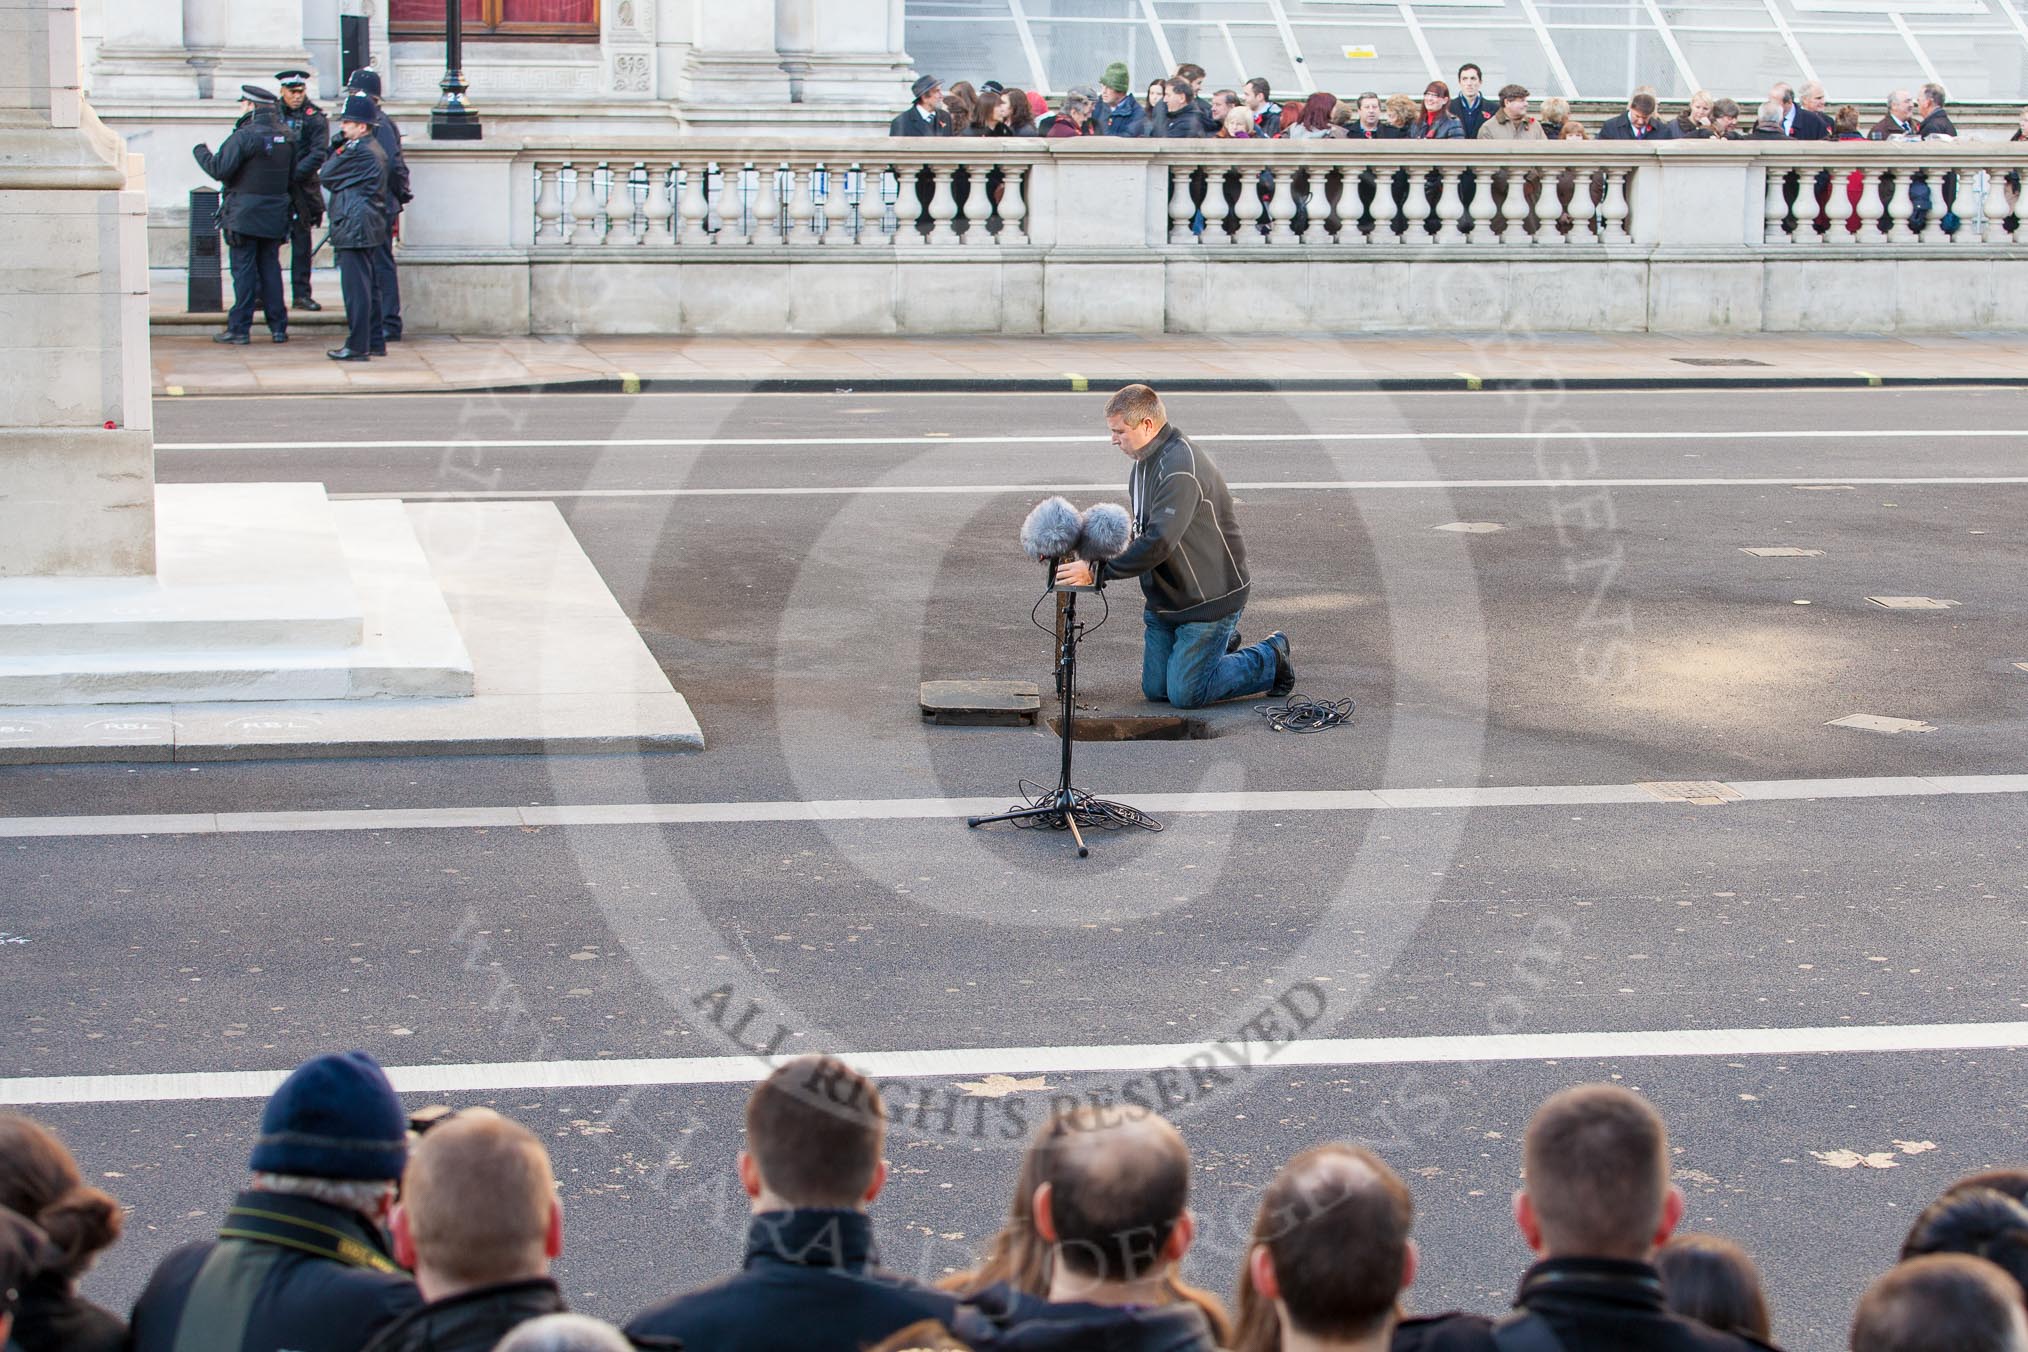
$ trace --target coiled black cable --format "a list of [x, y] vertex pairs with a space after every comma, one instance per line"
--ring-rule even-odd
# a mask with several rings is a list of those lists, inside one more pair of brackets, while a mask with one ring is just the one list
[[1351, 724], [1356, 705], [1351, 697], [1338, 700], [1315, 700], [1305, 697], [1292, 697], [1286, 705], [1257, 707], [1256, 712], [1266, 719], [1272, 731], [1305, 734], [1318, 732]]

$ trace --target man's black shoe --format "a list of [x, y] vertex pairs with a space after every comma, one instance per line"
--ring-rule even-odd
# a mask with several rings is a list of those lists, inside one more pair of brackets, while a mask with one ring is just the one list
[[286, 331], [276, 331], [271, 334], [271, 341], [276, 344], [285, 344], [290, 340]]
[[1244, 642], [1240, 632], [1236, 629], [1229, 640], [1226, 650], [1227, 655], [1235, 653], [1243, 646]]
[[364, 362], [369, 359], [367, 354], [356, 352], [348, 348], [327, 350], [327, 357], [335, 361]]
[[1290, 654], [1290, 644], [1286, 635], [1280, 631], [1275, 631], [1264, 641], [1274, 651], [1276, 663], [1275, 674], [1270, 693], [1278, 698], [1294, 692], [1296, 681]]
[[388, 356], [386, 346], [378, 346], [369, 349], [369, 355], [375, 357], [383, 357]]
[[403, 334], [400, 332], [389, 332], [385, 337], [385, 341], [391, 343], [403, 341]]
[[246, 345], [250, 344], [250, 337], [246, 335], [239, 335], [227, 332], [212, 335], [212, 341], [219, 344]]
[[309, 297], [305, 296], [296, 299], [292, 304], [292, 308], [315, 312], [323, 310], [320, 303]]

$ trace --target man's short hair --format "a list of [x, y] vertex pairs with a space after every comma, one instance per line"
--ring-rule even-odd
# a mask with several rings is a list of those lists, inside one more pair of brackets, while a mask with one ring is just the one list
[[1133, 1281], [1152, 1273], [1187, 1205], [1190, 1167], [1187, 1150], [1175, 1128], [1153, 1113], [1086, 1107], [1056, 1115], [1041, 1133], [1038, 1184], [1050, 1186], [1049, 1214], [1054, 1226], [1059, 1262], [1070, 1272], [1105, 1282]]
[[545, 1243], [556, 1198], [552, 1169], [542, 1142], [527, 1128], [486, 1108], [466, 1109], [431, 1129], [414, 1147], [404, 1182], [403, 1204], [419, 1261], [460, 1285], [484, 1285], [525, 1278], [546, 1270]]
[[1383, 101], [1377, 92], [1369, 90], [1359, 93], [1354, 100], [1355, 106], [1362, 105], [1368, 98], [1373, 100], [1380, 105]]
[[575, 1313], [556, 1313], [541, 1316], [518, 1325], [495, 1347], [495, 1352], [631, 1352], [633, 1345], [614, 1327], [599, 1320]]
[[2024, 1300], [2028, 1300], [2028, 1206], [2003, 1192], [1987, 1187], [1954, 1188], [1923, 1211], [1911, 1226], [1901, 1251], [1902, 1259], [1937, 1253], [1959, 1253], [1985, 1258], [2004, 1269], [2023, 1290]]
[[2020, 1292], [2006, 1275], [1988, 1260], [1955, 1254], [1939, 1254], [1915, 1258], [1894, 1267], [1873, 1282], [1862, 1296], [1849, 1334], [1852, 1352], [2023, 1352], [2028, 1346], [2028, 1321], [2024, 1321]]
[[1152, 388], [1144, 384], [1131, 384], [1117, 391], [1107, 402], [1103, 414], [1108, 418], [1119, 416], [1130, 426], [1150, 418], [1159, 424], [1167, 422], [1166, 410], [1160, 397]]
[[1529, 91], [1523, 86], [1516, 84], [1509, 84], [1501, 88], [1498, 94], [1498, 100], [1503, 103], [1518, 99], [1524, 100], [1530, 97]]
[[1081, 115], [1088, 114], [1093, 106], [1091, 99], [1081, 93], [1072, 92], [1066, 95], [1063, 102], [1063, 112], [1070, 115]]
[[1270, 98], [1270, 83], [1262, 77], [1252, 77], [1247, 80], [1244, 87], [1248, 90], [1259, 95], [1264, 100]]
[[1480, 75], [1483, 80], [1483, 72], [1478, 64], [1473, 62], [1466, 62], [1457, 69], [1457, 77], [1462, 80], [1464, 73], [1468, 70]]
[[1636, 93], [1629, 99], [1629, 108], [1639, 112], [1645, 117], [1652, 117], [1657, 109], [1657, 101], [1654, 95], [1646, 93]]
[[1927, 82], [1921, 87], [1923, 95], [1935, 106], [1939, 108], [1946, 106], [1947, 102], [1946, 92], [1941, 84], [1933, 82]]
[[1792, 86], [1785, 82], [1777, 82], [1771, 86], [1769, 97], [1771, 101], [1776, 101], [1785, 106], [1795, 101], [1795, 94]]
[[768, 1189], [795, 1207], [851, 1208], [860, 1205], [872, 1183], [882, 1158], [886, 1118], [880, 1093], [870, 1080], [834, 1057], [812, 1055], [796, 1058], [779, 1067], [751, 1093], [745, 1109], [746, 1145]]
[[1406, 1265], [1414, 1202], [1400, 1177], [1367, 1148], [1347, 1144], [1328, 1144], [1301, 1153], [1280, 1170], [1263, 1195], [1254, 1238], [1267, 1247], [1288, 1318], [1297, 1330], [1318, 1339], [1361, 1339], [1377, 1332], [1397, 1305]]
[[2004, 1167], [1974, 1173], [1958, 1180], [1947, 1191], [1954, 1192], [1974, 1188], [1991, 1188], [2028, 1205], [2028, 1167]]
[[1229, 89], [1222, 89], [1214, 92], [1213, 97], [1214, 103], [1219, 99], [1223, 99], [1233, 106], [1243, 106], [1243, 101], [1237, 91]]
[[1180, 94], [1187, 99], [1194, 97], [1194, 90], [1188, 80], [1179, 77], [1170, 79], [1164, 82], [1165, 94], [1170, 93]]
[[1205, 79], [1207, 74], [1204, 68], [1193, 63], [1182, 63], [1176, 68], [1175, 77], [1189, 83]]
[[1730, 98], [1721, 97], [1713, 101], [1711, 112], [1713, 118], [1724, 117], [1737, 118], [1740, 114], [1740, 108], [1737, 102]]
[[1782, 102], [1771, 99], [1761, 105], [1756, 126], [1762, 128], [1781, 130], [1786, 106]]
[[1525, 1188], [1550, 1249], [1562, 1256], [1637, 1258], [1648, 1254], [1661, 1223], [1669, 1184], [1668, 1138], [1661, 1117], [1643, 1097], [1613, 1084], [1585, 1084], [1562, 1090], [1541, 1104], [1527, 1125], [1524, 1143]]

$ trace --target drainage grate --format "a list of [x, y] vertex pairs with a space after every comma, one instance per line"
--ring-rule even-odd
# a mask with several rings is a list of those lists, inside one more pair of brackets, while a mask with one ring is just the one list
[[[1208, 723], [1202, 719], [1171, 715], [1097, 717], [1080, 715], [1073, 724], [1073, 740], [1082, 742], [1167, 741], [1202, 740], [1212, 736]], [[1046, 720], [1052, 732], [1061, 733], [1060, 716], [1051, 716]]]
[[1936, 610], [1952, 608], [1961, 605], [1959, 601], [1919, 596], [1868, 596], [1868, 601], [1884, 608], [1895, 609], [1929, 609]]
[[1770, 363], [1742, 357], [1676, 357], [1671, 359], [1682, 364], [1703, 367], [1768, 367]]
[[1718, 805], [1743, 799], [1743, 794], [1730, 786], [1716, 781], [1664, 781], [1660, 782], [1642, 782], [1638, 786], [1664, 802], [1680, 802], [1701, 805]]

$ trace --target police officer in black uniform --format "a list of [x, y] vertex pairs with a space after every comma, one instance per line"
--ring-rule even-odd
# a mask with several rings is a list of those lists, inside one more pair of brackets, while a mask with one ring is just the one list
[[340, 115], [341, 140], [323, 166], [322, 185], [330, 194], [330, 238], [337, 263], [349, 330], [346, 345], [326, 352], [335, 361], [361, 361], [386, 354], [375, 276], [377, 253], [386, 246], [390, 224], [383, 205], [389, 200], [391, 171], [390, 159], [375, 132], [382, 115], [372, 99], [363, 94], [348, 95]]
[[260, 86], [242, 85], [241, 118], [232, 134], [215, 155], [205, 143], [193, 148], [198, 167], [223, 185], [222, 221], [229, 254], [235, 298], [224, 333], [213, 336], [216, 343], [248, 344], [254, 306], [258, 298], [274, 343], [287, 342], [287, 317], [279, 261], [280, 245], [290, 235], [290, 184], [295, 162], [294, 139], [280, 119], [276, 95]]
[[[374, 253], [374, 287], [380, 311], [380, 330], [375, 344], [401, 341], [403, 328], [397, 269], [392, 244], [398, 235], [399, 216], [403, 206], [412, 200], [409, 173], [403, 153], [401, 132], [382, 108], [374, 128], [376, 139], [388, 155], [390, 188], [384, 204], [388, 231], [387, 240]], [[382, 84], [378, 73], [368, 68], [354, 72], [348, 86], [349, 92], [366, 96], [380, 109]]]
[[308, 97], [309, 71], [289, 70], [277, 74], [281, 120], [296, 138], [296, 157], [292, 172], [290, 190], [292, 217], [290, 239], [292, 308], [318, 311], [323, 308], [312, 296], [313, 233], [325, 214], [317, 173], [329, 152], [330, 130], [325, 113]]

